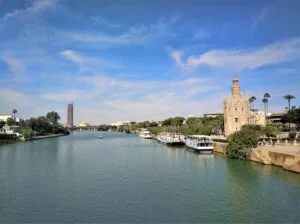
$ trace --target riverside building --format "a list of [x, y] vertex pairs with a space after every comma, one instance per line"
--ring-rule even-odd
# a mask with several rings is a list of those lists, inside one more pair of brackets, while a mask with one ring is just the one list
[[68, 103], [67, 112], [67, 127], [69, 128], [73, 128], [73, 103], [69, 104]]
[[225, 135], [226, 137], [235, 132], [240, 130], [243, 125], [250, 124], [250, 105], [249, 101], [247, 97], [241, 95], [240, 90], [239, 81], [237, 77], [235, 76], [233, 80], [232, 89], [232, 96], [224, 100], [224, 123]]

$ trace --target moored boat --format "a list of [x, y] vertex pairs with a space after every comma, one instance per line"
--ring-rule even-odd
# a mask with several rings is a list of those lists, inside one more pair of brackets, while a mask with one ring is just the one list
[[139, 135], [141, 138], [150, 139], [154, 138], [153, 137], [151, 132], [146, 130], [147, 131], [141, 131]]
[[186, 137], [186, 139], [185, 143], [188, 148], [193, 151], [202, 154], [212, 154], [214, 149], [212, 140], [210, 136], [202, 135], [192, 135], [194, 136], [190, 136]]
[[167, 133], [162, 133], [158, 135], [157, 138], [158, 141], [163, 144], [174, 145], [182, 145], [185, 143], [182, 140], [182, 139], [181, 135], [177, 134]]

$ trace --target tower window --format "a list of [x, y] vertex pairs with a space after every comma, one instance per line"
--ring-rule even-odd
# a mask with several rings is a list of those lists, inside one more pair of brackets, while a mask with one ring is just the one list
[[238, 118], [235, 118], [235, 122], [237, 123], [238, 122]]
[[235, 108], [235, 111], [237, 111], [237, 108]]
[[243, 107], [242, 110], [243, 112]]

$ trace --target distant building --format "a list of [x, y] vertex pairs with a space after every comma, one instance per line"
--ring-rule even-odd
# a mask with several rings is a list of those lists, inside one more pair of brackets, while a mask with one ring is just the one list
[[283, 116], [287, 114], [287, 111], [283, 111], [285, 112], [273, 113], [271, 113], [267, 118], [268, 123], [278, 124], [282, 124], [281, 119]]
[[86, 122], [81, 122], [79, 125], [80, 128], [91, 126]]
[[0, 121], [5, 121], [6, 122], [8, 118], [13, 118], [12, 115], [6, 114], [0, 114]]
[[119, 122], [111, 123], [111, 126], [117, 126], [118, 127], [124, 125], [130, 125], [130, 121], [117, 121]]
[[213, 112], [211, 113], [205, 113], [202, 115], [206, 118], [215, 118], [219, 116], [224, 116], [224, 113], [220, 112]]
[[224, 122], [225, 136], [228, 136], [233, 133], [240, 130], [242, 126], [246, 124], [250, 124], [250, 104], [248, 98], [246, 97], [241, 96], [240, 90], [239, 81], [235, 76], [233, 80], [232, 91], [232, 96], [224, 100]]
[[74, 124], [73, 126], [73, 103], [69, 104], [68, 103], [67, 112], [67, 127], [69, 128], [73, 128]]
[[265, 126], [266, 122], [266, 119], [264, 111], [252, 110], [251, 109], [250, 116], [250, 122], [251, 124]]

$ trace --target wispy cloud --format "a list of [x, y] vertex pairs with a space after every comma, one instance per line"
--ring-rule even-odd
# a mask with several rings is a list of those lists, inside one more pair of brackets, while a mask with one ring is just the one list
[[118, 68], [121, 66], [116, 63], [111, 62], [107, 60], [95, 57], [91, 57], [85, 56], [79, 54], [74, 51], [70, 50], [64, 50], [60, 52], [60, 55], [76, 63], [80, 66], [81, 70], [88, 69], [92, 69], [99, 66], [109, 68]]
[[173, 25], [178, 21], [172, 17], [170, 20], [165, 20], [161, 19], [156, 23], [150, 24], [144, 25], [146, 24], [137, 25], [129, 27], [125, 32], [118, 34], [113, 35], [105, 33], [98, 33], [76, 32], [61, 32], [60, 34], [61, 36], [71, 40], [76, 41], [90, 43], [98, 43], [117, 44], [121, 45], [134, 44], [143, 44], [150, 41], [156, 40], [160, 38], [167, 37], [171, 37], [174, 35], [173, 30]]
[[42, 12], [47, 10], [52, 9], [56, 7], [56, 0], [35, 0], [32, 4], [31, 6], [27, 6], [26, 8], [22, 9], [16, 9], [11, 12], [6, 13], [3, 18], [3, 20], [6, 20], [14, 18], [19, 18], [23, 16], [28, 16]]
[[53, 92], [49, 93], [45, 93], [41, 95], [42, 98], [47, 100], [56, 101], [67, 101], [65, 102], [71, 101], [69, 102], [80, 99], [87, 97], [87, 93], [86, 95], [83, 91], [75, 90], [66, 90], [68, 91]]
[[180, 67], [185, 70], [192, 70], [198, 67], [203, 66], [207, 66], [217, 68], [228, 68], [235, 71], [252, 70], [268, 65], [281, 63], [293, 60], [300, 57], [300, 38], [296, 38], [278, 42], [262, 47], [254, 49], [240, 49], [226, 50], [228, 49], [212, 50], [208, 51], [200, 55], [195, 55], [189, 56], [185, 62], [183, 61], [182, 57], [182, 52], [175, 51], [171, 52], [170, 57], [174, 59], [175, 63]]
[[267, 17], [270, 12], [274, 6], [274, 3], [273, 5], [269, 5], [261, 9], [256, 15], [251, 18], [252, 20], [252, 22], [251, 31], [254, 31], [260, 23], [262, 23]]
[[26, 71], [26, 67], [24, 63], [20, 60], [12, 56], [11, 53], [7, 52], [1, 55], [0, 56], [0, 60], [4, 62], [8, 67], [10, 72], [13, 76], [15, 78], [19, 79], [24, 77]]

